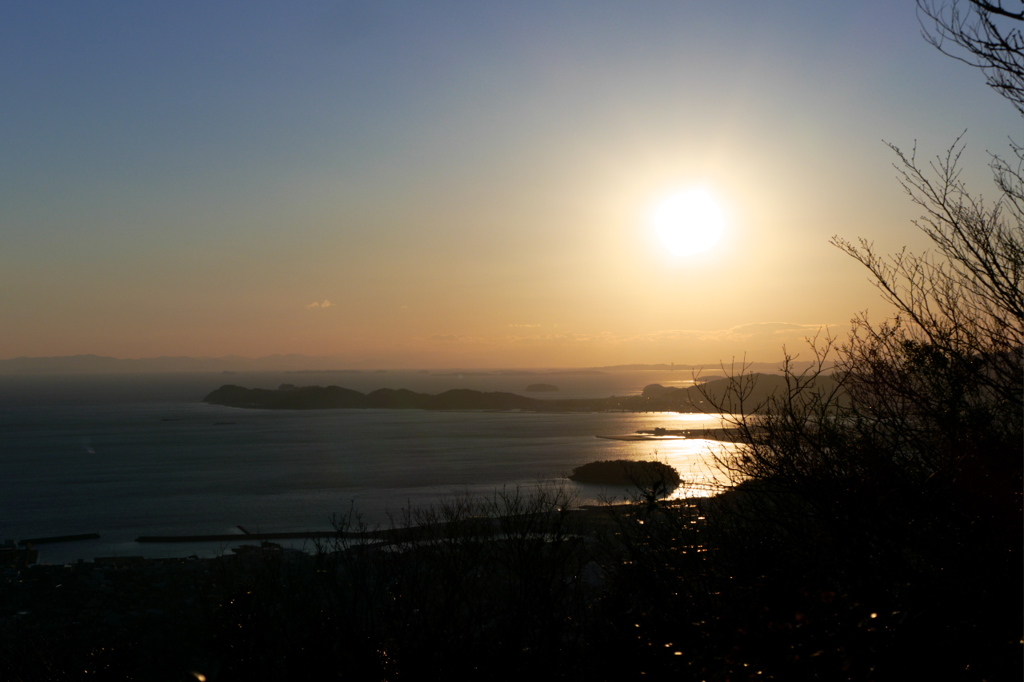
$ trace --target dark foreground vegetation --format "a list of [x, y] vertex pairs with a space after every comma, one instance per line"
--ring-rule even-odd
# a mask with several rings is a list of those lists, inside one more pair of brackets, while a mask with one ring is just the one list
[[[340, 534], [308, 554], [268, 544], [214, 560], [112, 560], [5, 570], [0, 597], [0, 667], [6, 680], [367, 680], [532, 679], [573, 680], [668, 679], [678, 680], [813, 679], [831, 680], [1014, 679], [1020, 670], [1020, 565], [992, 530], [971, 538], [955, 511], [905, 527], [906, 504], [879, 520], [871, 499], [845, 509], [864, 520], [819, 517], [808, 501], [756, 482], [709, 501], [664, 502], [648, 496], [639, 504], [574, 511], [564, 491], [507, 491], [487, 500], [454, 499], [432, 510], [411, 513], [397, 522], [420, 528], [418, 533], [382, 533], [380, 542], [362, 542]], [[352, 513], [337, 522], [341, 532], [365, 531]]]

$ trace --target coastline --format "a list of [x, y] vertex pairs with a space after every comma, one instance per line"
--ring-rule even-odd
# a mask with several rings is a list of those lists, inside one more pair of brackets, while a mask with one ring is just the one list
[[[193, 402], [23, 408], [2, 416], [14, 437], [3, 459], [11, 474], [1, 486], [9, 509], [3, 537], [22, 540], [98, 533], [101, 538], [38, 544], [40, 563], [64, 564], [101, 557], [142, 555], [148, 558], [212, 557], [253, 539], [234, 533], [236, 523], [254, 531], [298, 534], [279, 541], [286, 546], [311, 549], [310, 533], [331, 533], [331, 518], [354, 505], [372, 527], [388, 525], [390, 516], [465, 494], [481, 498], [503, 488], [550, 486], [574, 468], [593, 460], [655, 457], [673, 462], [687, 480], [704, 481], [703, 464], [712, 442], [678, 440], [664, 443], [597, 439], [594, 434], [622, 434], [664, 426], [717, 426], [717, 418], [695, 420], [687, 415], [615, 413], [462, 413], [420, 410], [298, 411], [242, 410]], [[227, 536], [200, 543], [135, 543], [139, 536], [207, 536]], [[599, 502], [604, 491], [585, 485], [577, 490], [580, 504]]]
[[654, 442], [678, 440], [710, 440], [719, 442], [736, 443], [744, 442], [741, 428], [731, 427], [729, 428], [672, 430], [666, 430], [664, 434], [652, 434], [646, 433], [615, 435], [596, 435], [597, 438], [622, 441], [650, 441]]
[[[295, 551], [311, 556], [317, 553], [293, 547], [283, 547], [274, 541], [299, 540], [312, 541], [312, 549], [318, 549], [322, 543], [333, 540], [344, 541], [371, 541], [375, 545], [405, 544], [443, 536], [461, 522], [434, 522], [355, 531], [339, 530], [265, 532], [225, 534], [159, 535], [137, 537], [134, 542], [140, 544], [185, 544], [222, 543], [227, 551], [211, 557], [200, 557], [195, 554], [170, 557], [146, 557], [131, 554], [108, 556], [99, 556], [70, 563], [29, 562], [24, 566], [46, 566], [59, 567], [84, 564], [115, 565], [124, 563], [136, 565], [186, 561], [214, 561], [222, 557], [258, 549]], [[500, 537], [502, 526], [511, 520], [525, 516], [542, 521], [560, 516], [566, 524], [575, 527], [584, 535], [608, 526], [610, 521], [642, 506], [633, 502], [611, 502], [599, 504], [585, 504], [553, 512], [542, 512], [473, 518], [474, 532], [482, 536]], [[706, 504], [707, 498], [685, 498], [662, 502], [672, 507], [688, 504]], [[97, 534], [48, 539], [48, 543], [71, 542], [98, 537]], [[17, 542], [20, 551], [34, 551], [30, 541]]]

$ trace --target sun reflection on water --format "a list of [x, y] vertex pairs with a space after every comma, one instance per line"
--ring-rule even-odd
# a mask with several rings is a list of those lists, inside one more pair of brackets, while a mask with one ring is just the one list
[[[741, 481], [729, 465], [737, 456], [743, 446], [733, 441], [736, 416], [727, 414], [689, 413], [661, 413], [644, 416], [635, 423], [635, 432], [613, 436], [602, 436], [618, 441], [616, 458], [640, 461], [658, 461], [673, 467], [683, 482], [664, 499], [670, 500], [710, 497], [722, 493]], [[604, 498], [628, 501], [638, 493], [635, 488], [608, 489], [603, 492]]]
[[638, 441], [630, 458], [661, 461], [673, 467], [679, 473], [682, 483], [667, 499], [674, 500], [715, 496], [738, 482], [735, 472], [730, 470], [729, 462], [735, 458], [743, 446], [728, 439], [727, 434], [735, 425], [736, 415], [716, 413], [663, 413], [658, 417], [659, 427], [665, 429], [666, 435], [656, 436], [649, 440]]

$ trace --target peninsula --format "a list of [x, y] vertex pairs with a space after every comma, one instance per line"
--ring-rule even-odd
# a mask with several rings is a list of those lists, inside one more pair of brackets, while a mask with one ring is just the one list
[[[484, 392], [468, 389], [455, 389], [436, 394], [425, 394], [403, 389], [379, 389], [366, 394], [338, 386], [298, 386], [283, 383], [278, 389], [247, 388], [235, 385], [225, 385], [211, 392], [202, 401], [206, 403], [241, 408], [295, 410], [322, 409], [411, 409], [434, 410], [513, 410], [547, 412], [610, 411], [651, 412], [703, 412], [736, 411], [729, 401], [735, 390], [731, 379], [721, 378], [700, 385], [683, 388], [666, 387], [656, 384], [645, 387], [640, 395], [587, 399], [541, 399], [504, 392]], [[767, 374], [748, 375], [744, 397], [746, 409], [756, 409], [785, 384], [782, 376]], [[819, 377], [818, 381], [832, 381], [831, 377]]]

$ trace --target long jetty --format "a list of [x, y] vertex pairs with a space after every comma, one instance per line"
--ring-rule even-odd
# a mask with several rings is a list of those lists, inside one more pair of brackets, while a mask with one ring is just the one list
[[[450, 525], [442, 522], [406, 527], [377, 529], [362, 531], [311, 531], [198, 535], [164, 536], [138, 536], [135, 541], [139, 543], [177, 543], [262, 541], [304, 539], [313, 540], [337, 538], [342, 539], [380, 540], [388, 542], [398, 542], [422, 540], [446, 531]], [[497, 532], [497, 519], [477, 519], [481, 522], [477, 530], [483, 532]]]
[[23, 546], [30, 544], [34, 545], [50, 543], [68, 542], [85, 540], [100, 539], [99, 533], [87, 533], [85, 534], [79, 534], [26, 539], [20, 540], [19, 544]]
[[294, 539], [321, 539], [335, 537], [371, 537], [371, 533], [340, 533], [336, 531], [324, 531], [322, 532], [291, 532], [195, 535], [169, 536], [138, 536], [135, 541], [139, 543], [180, 543], [213, 542], [260, 541]]
[[229, 534], [164, 536], [138, 536], [135, 541], [139, 543], [177, 543], [262, 541], [303, 539], [314, 540], [337, 538], [398, 541], [421, 537], [427, 532], [427, 527], [416, 526], [408, 528], [385, 529], [365, 531], [311, 531]]

